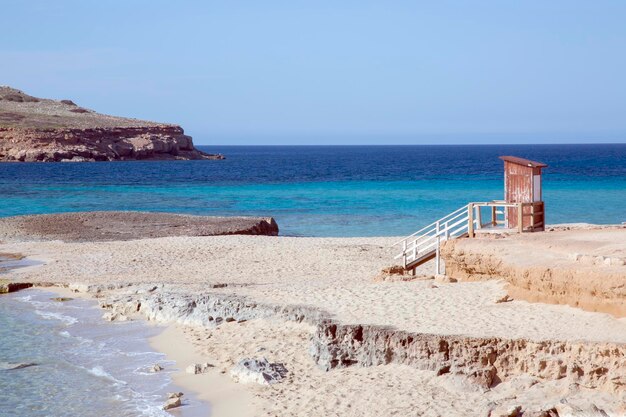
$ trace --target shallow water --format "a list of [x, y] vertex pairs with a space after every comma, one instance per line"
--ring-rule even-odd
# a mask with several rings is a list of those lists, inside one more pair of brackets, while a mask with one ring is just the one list
[[[64, 302], [52, 301], [55, 294], [38, 290], [27, 290], [0, 296], [0, 391], [3, 397], [0, 403], [0, 415], [28, 417], [51, 416], [96, 416], [103, 417], [144, 416], [172, 416], [161, 409], [167, 392], [181, 391], [171, 383], [170, 372], [176, 368], [174, 363], [166, 361], [164, 355], [153, 350], [148, 343], [148, 338], [158, 334], [160, 329], [142, 322], [107, 323], [101, 317], [103, 312], [89, 300], [76, 299]], [[208, 414], [208, 406], [188, 395], [184, 395], [184, 406], [175, 414], [182, 417], [191, 417]], [[166, 370], [156, 373], [148, 372], [149, 367], [156, 363], [161, 364]], [[11, 370], [17, 363], [36, 364]]]
[[497, 145], [463, 146], [283, 146], [200, 147], [209, 152], [222, 152], [228, 159], [221, 161], [155, 161], [54, 164], [34, 163], [0, 164], [0, 217], [5, 216], [88, 210], [144, 210], [209, 215], [259, 215], [275, 217], [283, 235], [335, 236], [388, 236], [408, 234], [471, 201], [485, 201], [503, 198], [503, 165], [498, 155], [515, 155], [545, 162], [544, 189], [548, 223], [582, 222], [601, 223], [618, 223], [626, 220], [626, 144], [601, 145]]
[[13, 256], [8, 256], [0, 253], [0, 275], [8, 272], [13, 269], [39, 265], [43, 263], [43, 262], [36, 260], [25, 258], [20, 259]]

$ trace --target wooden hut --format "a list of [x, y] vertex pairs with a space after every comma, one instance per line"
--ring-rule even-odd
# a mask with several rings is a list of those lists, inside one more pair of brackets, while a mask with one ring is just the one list
[[506, 228], [519, 228], [520, 221], [522, 226], [519, 230], [538, 231], [542, 231], [545, 227], [545, 205], [542, 198], [542, 171], [547, 165], [543, 163], [512, 156], [501, 156], [500, 159], [504, 161], [504, 198], [506, 203], [526, 203], [521, 210], [517, 207], [508, 207], [506, 210]]

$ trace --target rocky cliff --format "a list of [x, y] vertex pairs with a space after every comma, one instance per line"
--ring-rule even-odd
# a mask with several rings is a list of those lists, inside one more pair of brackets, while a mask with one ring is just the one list
[[590, 311], [608, 313], [618, 317], [626, 317], [626, 227], [597, 226], [587, 229], [558, 228], [554, 231], [510, 235], [505, 238], [497, 238], [486, 235], [481, 238], [450, 240], [442, 245], [441, 254], [445, 262], [446, 275], [462, 281], [479, 281], [502, 279], [508, 282], [507, 291], [511, 297], [528, 301], [568, 305]]
[[207, 154], [196, 149], [190, 136], [186, 135], [180, 126], [105, 115], [78, 106], [70, 100], [53, 100], [36, 98], [9, 87], [0, 87], [0, 161], [11, 161], [42, 162], [135, 160], [152, 159], [190, 160], [203, 159], [223, 159], [223, 156]]

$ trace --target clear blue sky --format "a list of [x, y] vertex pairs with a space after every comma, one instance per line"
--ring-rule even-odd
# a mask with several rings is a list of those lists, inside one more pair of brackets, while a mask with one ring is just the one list
[[336, 1], [177, 1], [133, 0], [105, 1], [0, 0], [0, 84], [8, 84], [37, 96], [70, 99], [101, 112], [180, 124], [201, 144], [451, 143], [626, 142], [626, 1], [545, 1]]

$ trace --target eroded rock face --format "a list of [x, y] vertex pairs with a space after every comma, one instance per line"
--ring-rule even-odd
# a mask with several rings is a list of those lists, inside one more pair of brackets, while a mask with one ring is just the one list
[[315, 323], [328, 316], [325, 312], [306, 306], [282, 306], [255, 302], [244, 297], [227, 294], [217, 294], [206, 293], [195, 296], [179, 294], [173, 295], [165, 293], [160, 293], [139, 298], [135, 295], [106, 302], [115, 311], [138, 311], [151, 321], [166, 323], [178, 323], [183, 325], [211, 327], [234, 321], [241, 322], [258, 318], [280, 317], [289, 321]]
[[624, 346], [619, 344], [551, 341], [532, 341], [521, 339], [486, 338], [410, 333], [380, 326], [342, 325], [328, 321], [318, 325], [310, 352], [317, 364], [327, 370], [351, 365], [370, 366], [394, 363], [407, 365], [422, 369], [435, 371], [439, 374], [454, 373], [464, 375], [484, 387], [489, 387], [512, 376], [524, 374], [548, 380], [567, 378], [576, 383], [613, 392], [626, 388], [626, 352]]
[[310, 353], [314, 361], [323, 369], [328, 370], [349, 366], [372, 366], [390, 364], [402, 364], [420, 369], [436, 371], [438, 375], [451, 373], [462, 375], [486, 388], [519, 375], [527, 375], [546, 380], [559, 380], [565, 378], [574, 383], [611, 392], [623, 390], [626, 385], [626, 347], [620, 344], [545, 340], [507, 339], [495, 337], [473, 337], [458, 335], [426, 334], [415, 333], [374, 325], [350, 325], [337, 323], [325, 312], [306, 306], [282, 306], [258, 303], [241, 296], [213, 293], [187, 295], [164, 292], [157, 294], [149, 292], [117, 297], [104, 303], [115, 311], [141, 313], [150, 320], [196, 326], [218, 326], [232, 320], [239, 321], [272, 317], [315, 324], [317, 329], [311, 338]]
[[[512, 238], [495, 241], [480, 239], [462, 239], [447, 241], [442, 245], [441, 254], [446, 264], [446, 274], [462, 281], [483, 281], [497, 279], [503, 279], [508, 282], [507, 291], [512, 298], [526, 300], [532, 302], [543, 302], [568, 305], [590, 311], [604, 312], [619, 317], [626, 317], [626, 270], [623, 265], [605, 263], [601, 265], [584, 263], [577, 257], [562, 255], [552, 261], [538, 260], [532, 263], [523, 263], [518, 261], [514, 251], [523, 245], [512, 246], [528, 236], [518, 236], [516, 241]], [[529, 243], [526, 248], [534, 249]], [[615, 257], [602, 259], [619, 259]]]
[[30, 283], [8, 282], [0, 282], [0, 294], [9, 293], [13, 292], [32, 287], [33, 285]]
[[161, 125], [153, 126], [122, 128], [60, 129], [43, 130], [0, 127], [0, 161], [31, 162], [75, 162], [154, 159], [175, 159], [186, 160], [209, 159], [223, 159], [222, 155], [209, 155], [194, 148], [192, 138], [184, 134], [183, 129], [178, 126]]
[[167, 159], [195, 160], [200, 159], [223, 159], [223, 156], [207, 154], [195, 149], [191, 137], [184, 134], [183, 129], [179, 126], [104, 115], [77, 106], [70, 100], [53, 100], [36, 98], [9, 87], [0, 87], [0, 161], [29, 162], [76, 162], [126, 160]]

